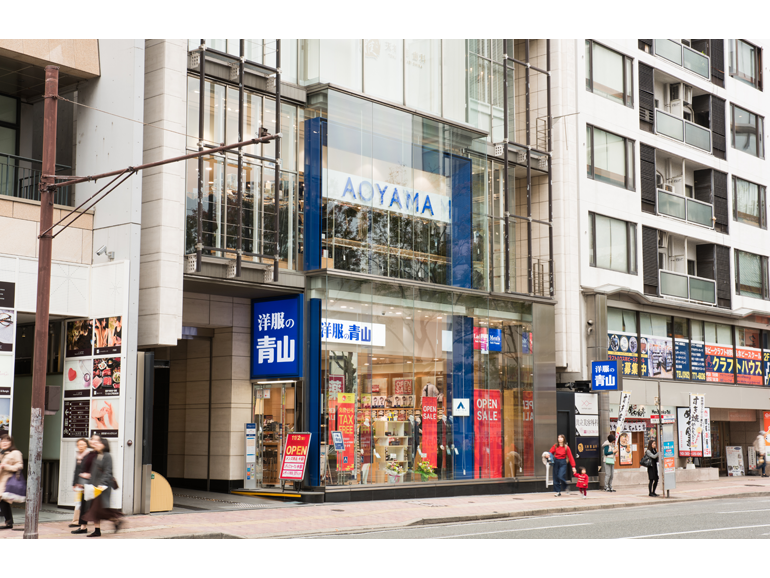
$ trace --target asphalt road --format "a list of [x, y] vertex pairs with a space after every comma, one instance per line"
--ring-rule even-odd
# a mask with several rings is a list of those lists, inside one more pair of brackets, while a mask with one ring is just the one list
[[638, 507], [620, 508], [508, 520], [459, 523], [346, 533], [336, 532], [331, 536], [315, 536], [315, 538], [356, 539], [557, 539], [569, 538], [584, 539], [627, 538], [642, 539], [727, 539], [731, 538], [748, 539], [752, 538], [767, 539], [770, 535], [770, 498], [732, 498], [720, 500], [709, 500]]

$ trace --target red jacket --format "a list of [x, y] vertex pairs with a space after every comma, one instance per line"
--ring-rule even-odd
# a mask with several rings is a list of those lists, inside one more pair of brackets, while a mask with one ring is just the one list
[[574, 475], [577, 479], [577, 484], [576, 484], [578, 488], [587, 488], [588, 486], [589, 480], [589, 476], [586, 474], [582, 474], [578, 473]]
[[572, 467], [575, 467], [575, 462], [570, 449], [568, 446], [563, 447], [556, 444], [550, 449], [550, 453], [554, 455], [555, 459], [568, 459]]

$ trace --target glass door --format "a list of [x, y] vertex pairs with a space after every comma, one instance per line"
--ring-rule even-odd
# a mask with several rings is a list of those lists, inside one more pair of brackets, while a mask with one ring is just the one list
[[295, 431], [295, 383], [253, 385], [253, 408], [254, 420], [257, 430], [257, 449], [256, 480], [259, 488], [274, 488], [280, 486], [279, 472], [286, 434]]

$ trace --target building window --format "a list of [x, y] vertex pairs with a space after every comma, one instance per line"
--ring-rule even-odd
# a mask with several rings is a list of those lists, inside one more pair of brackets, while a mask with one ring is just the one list
[[590, 266], [632, 274], [637, 274], [636, 261], [636, 224], [592, 213], [589, 213], [590, 255]]
[[733, 196], [734, 204], [733, 208], [734, 220], [761, 228], [767, 228], [765, 202], [765, 187], [744, 180], [737, 177], [733, 177]]
[[732, 115], [731, 133], [733, 149], [734, 148], [760, 158], [764, 158], [763, 137], [763, 117], [758, 116], [735, 105], [731, 105]]
[[587, 125], [586, 141], [587, 145], [587, 177], [603, 182], [626, 188], [630, 190], [635, 190], [634, 167], [634, 141], [602, 130], [589, 125]]
[[767, 257], [736, 250], [736, 291], [739, 295], [763, 299], [768, 299], [767, 274]]
[[632, 59], [605, 47], [591, 40], [586, 40], [586, 90], [633, 108], [633, 86]]
[[732, 77], [740, 81], [762, 90], [761, 77], [761, 49], [742, 40], [729, 40], [730, 46], [730, 67], [729, 72]]
[[[19, 101], [13, 98], [0, 95], [0, 155], [8, 154], [13, 155], [17, 154]], [[5, 164], [10, 164], [7, 158], [1, 158], [0, 163]]]

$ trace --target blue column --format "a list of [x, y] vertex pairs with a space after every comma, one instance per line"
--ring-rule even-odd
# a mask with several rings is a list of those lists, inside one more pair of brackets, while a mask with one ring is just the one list
[[468, 399], [471, 409], [471, 415], [467, 417], [453, 417], [454, 429], [454, 443], [459, 453], [454, 456], [454, 479], [472, 479], [474, 474], [474, 424], [473, 409], [474, 394], [473, 371], [473, 317], [453, 316], [452, 321], [453, 344], [452, 353], [453, 364], [452, 373], [452, 391], [451, 398], [456, 399], [461, 398]]
[[452, 285], [458, 287], [471, 288], [472, 270], [472, 253], [473, 241], [472, 218], [473, 213], [472, 198], [472, 180], [471, 161], [466, 158], [453, 156], [451, 158], [452, 208], [451, 255]]
[[326, 124], [322, 117], [305, 120], [305, 138], [304, 209], [304, 267], [306, 271], [318, 269], [321, 267], [321, 233], [322, 165], [322, 149]]
[[322, 386], [321, 381], [321, 331], [322, 299], [309, 299], [309, 322], [307, 326], [308, 351], [308, 370], [306, 382], [307, 431], [312, 433], [308, 459], [308, 475], [309, 485], [316, 487], [320, 486], [321, 475], [320, 468], [320, 454], [321, 416], [322, 412], [321, 401]]

